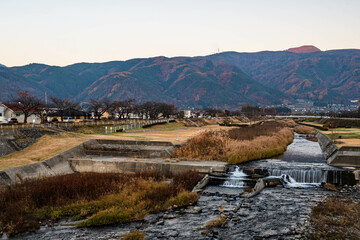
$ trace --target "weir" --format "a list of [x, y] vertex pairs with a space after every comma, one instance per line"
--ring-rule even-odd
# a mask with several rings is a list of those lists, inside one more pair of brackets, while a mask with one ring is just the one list
[[212, 186], [213, 190], [221, 192], [223, 188], [228, 189], [223, 191], [229, 192], [230, 188], [234, 192], [240, 192], [247, 188], [253, 187], [257, 179], [261, 178], [265, 179], [278, 179], [279, 182], [275, 182], [271, 185], [275, 187], [280, 181], [282, 185], [289, 187], [315, 187], [326, 183], [330, 183], [336, 185], [347, 185], [351, 186], [356, 184], [355, 174], [352, 170], [345, 169], [328, 165], [325, 157], [318, 143], [307, 140], [304, 135], [295, 134], [295, 138], [292, 144], [289, 145], [285, 154], [277, 159], [265, 159], [241, 164], [232, 169], [225, 177], [212, 177], [211, 183], [217, 187]]

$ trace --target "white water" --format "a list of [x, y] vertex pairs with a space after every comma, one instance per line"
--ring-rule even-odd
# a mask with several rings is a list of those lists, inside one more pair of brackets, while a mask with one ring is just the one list
[[247, 179], [248, 175], [243, 172], [239, 167], [236, 167], [235, 171], [230, 173], [230, 175], [225, 182], [221, 185], [220, 185], [221, 187], [236, 188], [245, 188], [246, 186], [245, 182], [243, 181]]
[[283, 182], [286, 186], [295, 187], [301, 186], [304, 187], [310, 187], [312, 186], [319, 185], [322, 183], [326, 183], [327, 181], [328, 170], [314, 169], [268, 169], [269, 175], [271, 176], [280, 177], [283, 181]]
[[304, 182], [298, 182], [293, 178], [289, 175], [283, 174], [280, 177], [280, 178], [285, 186], [288, 187], [314, 187], [321, 184], [322, 183], [310, 182], [312, 183]]

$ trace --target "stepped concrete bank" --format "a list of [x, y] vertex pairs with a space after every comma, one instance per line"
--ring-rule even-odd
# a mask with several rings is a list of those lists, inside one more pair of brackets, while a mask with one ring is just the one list
[[344, 146], [340, 148], [339, 148], [335, 145], [331, 139], [324, 134], [320, 132], [317, 132], [316, 136], [326, 159], [327, 159], [327, 163], [332, 166], [343, 167], [352, 167], [359, 168], [360, 166], [360, 147], [350, 146]]
[[191, 170], [195, 170], [203, 174], [211, 172], [227, 172], [227, 163], [223, 162], [204, 162], [182, 161], [178, 162], [170, 159], [171, 155], [175, 149], [175, 146], [169, 142], [140, 141], [107, 140], [95, 139], [82, 144], [45, 161], [28, 165], [7, 169], [0, 172], [0, 187], [6, 186], [20, 182], [24, 180], [51, 176], [85, 172], [97, 172], [101, 173], [110, 172], [120, 173], [125, 172], [133, 172], [151, 170], [159, 171], [163, 173], [177, 173]]

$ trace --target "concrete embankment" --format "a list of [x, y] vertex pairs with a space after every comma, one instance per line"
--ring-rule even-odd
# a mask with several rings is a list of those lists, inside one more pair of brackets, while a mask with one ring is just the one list
[[178, 162], [170, 159], [172, 153], [175, 149], [175, 146], [169, 142], [131, 141], [117, 140], [105, 140], [95, 139], [84, 143], [52, 158], [45, 161], [41, 162], [0, 171], [0, 187], [20, 182], [27, 179], [32, 179], [57, 175], [69, 174], [79, 172], [97, 172], [101, 173], [110, 172], [120, 173], [125, 172], [132, 172], [152, 170], [158, 171], [162, 173], [177, 173], [191, 170], [195, 170], [201, 173], [218, 172], [227, 172], [227, 163], [223, 162], [199, 162], [182, 161]]
[[360, 167], [360, 147], [352, 146], [344, 146], [340, 148], [339, 148], [334, 144], [332, 140], [324, 134], [320, 132], [319, 131], [316, 135], [317, 138], [328, 164], [332, 166], [343, 167], [356, 167], [356, 168]]
[[39, 138], [46, 134], [55, 134], [57, 133], [48, 129], [38, 128], [23, 128], [25, 129], [19, 128], [21, 129], [0, 129], [0, 157], [5, 156], [14, 152], [19, 151], [35, 143], [37, 140]]
[[89, 157], [85, 158], [73, 158], [68, 160], [71, 167], [77, 172], [97, 172], [101, 173], [112, 172], [120, 173], [129, 172], [133, 173], [142, 171], [146, 171], [151, 170], [163, 173], [173, 173], [175, 174], [192, 170], [198, 171], [199, 173], [206, 174], [210, 172], [226, 172], [227, 167], [227, 163], [223, 162], [219, 162], [211, 161], [207, 162], [201, 161], [183, 161], [179, 162], [157, 158], [148, 159], [142, 158], [141, 159], [135, 158], [107, 157]]
[[24, 180], [37, 178], [42, 177], [47, 177], [56, 175], [60, 175], [74, 173], [74, 171], [68, 163], [68, 159], [72, 157], [79, 156], [84, 156], [83, 145], [78, 146], [73, 148], [45, 161], [13, 168], [6, 169], [0, 172], [0, 187], [20, 182]]

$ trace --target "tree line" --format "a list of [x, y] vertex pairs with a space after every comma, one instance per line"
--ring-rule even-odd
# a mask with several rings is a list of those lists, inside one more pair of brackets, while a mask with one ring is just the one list
[[15, 106], [17, 110], [21, 112], [24, 116], [24, 123], [27, 123], [27, 119], [32, 115], [41, 115], [44, 113], [56, 112], [61, 119], [74, 113], [81, 111], [89, 113], [93, 113], [94, 118], [99, 120], [103, 117], [105, 113], [109, 113], [112, 118], [118, 118], [120, 119], [129, 118], [131, 113], [137, 114], [139, 118], [155, 119], [160, 116], [167, 118], [178, 113], [178, 111], [175, 105], [166, 103], [149, 101], [142, 103], [137, 103], [135, 99], [115, 100], [105, 99], [101, 100], [91, 99], [87, 102], [78, 102], [74, 101], [69, 98], [59, 98], [52, 96], [49, 97], [49, 103], [46, 103], [42, 100], [32, 95], [27, 91], [18, 91], [16, 96], [11, 98], [10, 100], [4, 103]]

